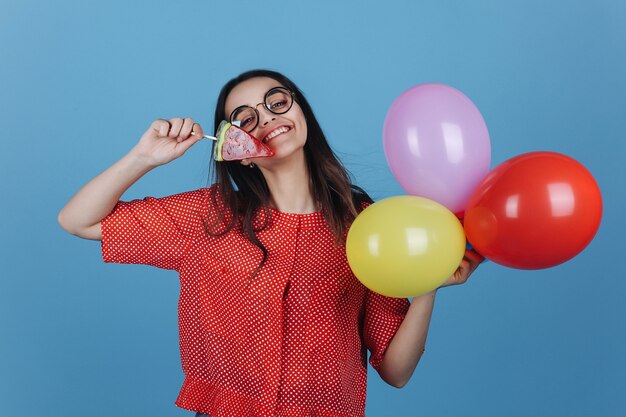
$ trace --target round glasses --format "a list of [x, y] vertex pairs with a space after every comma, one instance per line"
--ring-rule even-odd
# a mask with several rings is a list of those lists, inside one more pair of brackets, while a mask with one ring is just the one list
[[257, 127], [260, 117], [257, 108], [262, 103], [268, 111], [274, 114], [283, 114], [289, 111], [293, 104], [293, 92], [284, 87], [276, 87], [269, 90], [265, 95], [264, 102], [260, 103], [253, 107], [245, 105], [236, 108], [230, 115], [230, 123], [238, 126], [249, 133]]

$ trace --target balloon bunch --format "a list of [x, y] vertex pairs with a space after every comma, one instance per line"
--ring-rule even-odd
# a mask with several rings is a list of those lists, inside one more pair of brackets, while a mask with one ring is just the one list
[[487, 127], [478, 109], [467, 97], [453, 87], [431, 83], [416, 86], [406, 91], [395, 100], [388, 111], [383, 128], [383, 141], [386, 158], [393, 174], [403, 188], [411, 196], [393, 197], [371, 204], [355, 220], [349, 232], [346, 244], [348, 261], [355, 275], [370, 289], [387, 296], [400, 297], [416, 296], [437, 288], [453, 273], [463, 258], [467, 240], [476, 252], [497, 264], [520, 269], [537, 269], [555, 266], [574, 257], [589, 244], [599, 227], [602, 211], [601, 193], [593, 177], [579, 162], [567, 156], [552, 152], [532, 152], [511, 158], [490, 171], [491, 149]]

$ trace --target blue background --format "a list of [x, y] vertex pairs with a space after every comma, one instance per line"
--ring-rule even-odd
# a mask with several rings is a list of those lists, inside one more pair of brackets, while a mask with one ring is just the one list
[[[626, 2], [621, 0], [583, 1], [462, 1], [444, 0], [371, 2], [353, 1], [279, 2], [190, 0], [138, 2], [1, 0], [0, 5], [0, 194], [0, 416], [190, 416], [173, 404], [183, 378], [179, 362], [176, 316], [178, 289], [177, 274], [141, 266], [106, 265], [100, 260], [99, 243], [78, 239], [62, 231], [56, 221], [57, 212], [82, 185], [126, 153], [156, 117], [193, 116], [209, 130], [217, 93], [225, 81], [242, 71], [260, 66], [278, 70], [293, 78], [308, 97], [332, 144], [356, 178], [377, 199], [403, 193], [387, 167], [382, 150], [381, 133], [385, 114], [392, 101], [406, 89], [424, 82], [441, 82], [462, 90], [480, 108], [489, 129], [493, 148], [492, 167], [520, 153], [541, 150], [560, 151], [580, 161], [594, 174], [604, 195], [604, 217], [596, 238], [581, 255], [563, 265], [542, 271], [519, 271], [488, 263], [480, 267], [467, 285], [439, 291], [425, 355], [410, 383], [400, 391], [386, 385], [370, 371], [367, 416], [626, 416], [626, 282], [624, 275], [624, 154], [626, 150]], [[203, 141], [180, 159], [148, 174], [127, 192], [126, 199], [149, 195], [160, 196], [205, 186], [210, 146]]]

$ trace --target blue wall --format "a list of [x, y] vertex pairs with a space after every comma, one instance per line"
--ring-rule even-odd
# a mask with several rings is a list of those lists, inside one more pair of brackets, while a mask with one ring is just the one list
[[[494, 166], [519, 153], [549, 149], [574, 157], [591, 171], [601, 187], [605, 205], [603, 221], [596, 238], [582, 254], [559, 267], [538, 271], [517, 271], [489, 263], [480, 267], [467, 285], [439, 291], [425, 355], [409, 385], [400, 391], [387, 386], [371, 372], [367, 416], [626, 416], [626, 282], [623, 271], [626, 200], [624, 196], [626, 136], [626, 2], [621, 0], [575, 1], [478, 1], [446, 0], [365, 2], [351, 1], [282, 2], [190, 0], [134, 3], [125, 1], [3, 0], [0, 5], [0, 195], [0, 399], [0, 416], [190, 416], [173, 405], [181, 382], [176, 321], [178, 284], [176, 274], [140, 266], [103, 265], [98, 244], [69, 236], [56, 225], [58, 209], [86, 182], [128, 151], [155, 117], [192, 116], [210, 130], [216, 96], [224, 81], [244, 70], [259, 67], [278, 69], [294, 79], [308, 96], [331, 142], [359, 183], [376, 198], [403, 194], [387, 167], [382, 150], [381, 132], [385, 114], [393, 99], [413, 85], [428, 82], [448, 83], [464, 92], [480, 108], [491, 134]], [[206, 185], [209, 143], [200, 143], [182, 158], [145, 176], [124, 198], [165, 195]]]

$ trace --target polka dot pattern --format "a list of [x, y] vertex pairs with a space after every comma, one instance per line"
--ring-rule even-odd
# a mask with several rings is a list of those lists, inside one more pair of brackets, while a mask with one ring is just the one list
[[367, 349], [371, 352], [369, 360], [373, 367], [378, 368], [388, 345], [408, 310], [408, 300], [389, 298], [370, 292], [353, 275], [347, 263], [344, 245], [336, 245], [333, 235], [321, 213], [293, 214], [271, 210], [270, 226], [257, 235], [268, 251], [267, 263], [253, 279], [249, 278], [262, 259], [262, 253], [236, 228], [221, 237], [208, 236], [202, 221], [215, 219], [216, 207], [211, 206], [209, 196], [218, 189], [212, 187], [161, 198], [152, 198], [118, 203], [113, 211], [102, 223], [102, 251], [105, 262], [140, 263], [178, 271], [180, 276], [179, 325], [181, 360], [185, 379], [176, 403], [180, 407], [217, 417], [248, 416], [323, 417], [364, 416], [367, 369]]

